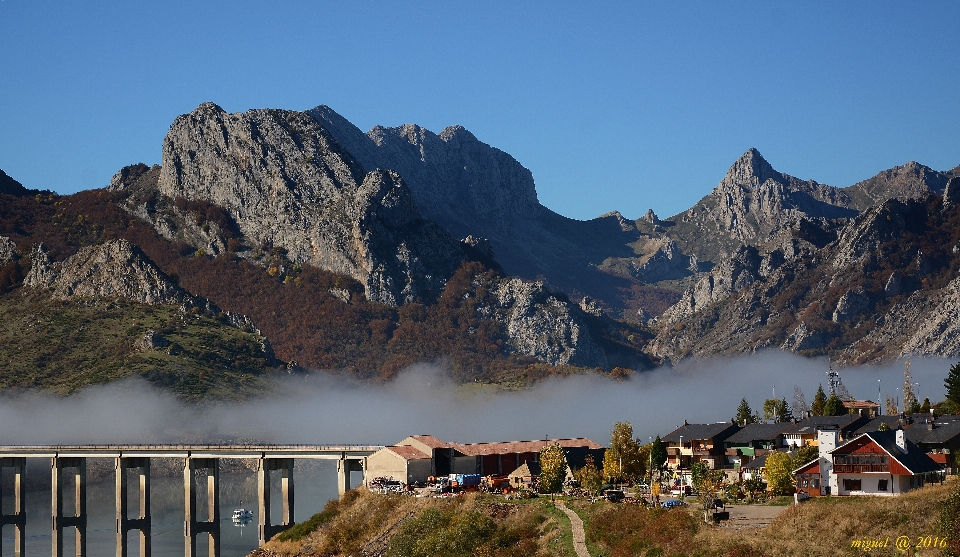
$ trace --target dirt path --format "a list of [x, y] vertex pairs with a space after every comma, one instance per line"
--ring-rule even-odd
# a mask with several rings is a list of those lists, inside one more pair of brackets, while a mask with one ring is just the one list
[[586, 547], [584, 526], [580, 517], [572, 510], [566, 507], [562, 501], [557, 501], [556, 505], [567, 515], [571, 522], [574, 549], [577, 557], [591, 557]]

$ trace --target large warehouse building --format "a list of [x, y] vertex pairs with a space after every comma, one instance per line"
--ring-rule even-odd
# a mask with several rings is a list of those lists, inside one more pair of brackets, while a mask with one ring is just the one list
[[540, 450], [548, 445], [559, 444], [564, 450], [569, 465], [573, 468], [583, 467], [587, 455], [591, 455], [598, 466], [602, 464], [605, 448], [587, 438], [507, 442], [461, 444], [444, 442], [430, 435], [419, 435], [406, 438], [395, 445], [386, 447], [368, 457], [364, 474], [365, 484], [378, 477], [389, 477], [407, 484], [426, 481], [429, 476], [444, 476], [452, 473], [494, 475], [506, 475], [528, 462], [537, 462]]

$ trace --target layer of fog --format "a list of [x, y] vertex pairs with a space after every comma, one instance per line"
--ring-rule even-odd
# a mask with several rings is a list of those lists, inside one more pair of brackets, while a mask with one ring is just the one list
[[[621, 383], [596, 374], [552, 379], [526, 391], [493, 393], [490, 389], [456, 387], [439, 367], [421, 365], [405, 371], [391, 385], [360, 385], [322, 373], [281, 379], [274, 395], [243, 403], [186, 405], [136, 379], [88, 389], [66, 398], [34, 394], [0, 397], [0, 444], [147, 443], [224, 440], [275, 443], [342, 444], [392, 444], [411, 434], [431, 434], [446, 441], [471, 442], [587, 437], [607, 445], [612, 424], [621, 420], [633, 423], [635, 436], [643, 440], [670, 432], [684, 422], [699, 423], [730, 421], [742, 397], [755, 409], [762, 409], [763, 400], [774, 396], [793, 402], [795, 384], [803, 389], [808, 405], [821, 383], [826, 391], [828, 362], [773, 351], [746, 357], [703, 361], [638, 373]], [[874, 400], [888, 396], [902, 398], [903, 362], [883, 366], [838, 369], [847, 389], [857, 398]], [[914, 359], [910, 368], [921, 402], [925, 396], [934, 402], [944, 399], [943, 381], [953, 361], [936, 358]]]

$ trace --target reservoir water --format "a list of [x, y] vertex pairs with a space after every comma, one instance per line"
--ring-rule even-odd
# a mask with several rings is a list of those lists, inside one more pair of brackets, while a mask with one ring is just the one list
[[[221, 470], [219, 483], [220, 531], [220, 557], [242, 557], [258, 547], [258, 532], [256, 471], [233, 468], [229, 472]], [[151, 548], [153, 557], [184, 556], [184, 497], [183, 476], [151, 473]], [[26, 557], [49, 557], [51, 553], [51, 501], [49, 460], [32, 459], [28, 461], [26, 499]], [[116, 555], [116, 539], [115, 482], [109, 474], [102, 474], [100, 480], [92, 479], [88, 470], [87, 493], [87, 557], [103, 557]], [[328, 501], [337, 497], [336, 477], [338, 463], [334, 460], [296, 460], [294, 472], [295, 498], [295, 521], [302, 522], [321, 510]], [[3, 527], [0, 555], [12, 556], [14, 547], [14, 527], [8, 525]], [[2, 511], [6, 514], [12, 513], [12, 477], [4, 473]], [[245, 508], [254, 512], [253, 520], [244, 525], [237, 525], [231, 519], [234, 509]], [[73, 556], [75, 528], [64, 528], [64, 555]], [[139, 533], [131, 530], [128, 536], [128, 556], [139, 555]], [[206, 486], [198, 486], [198, 508], [202, 509], [200, 519], [206, 520]], [[271, 513], [276, 524], [281, 511], [280, 497], [274, 497]], [[206, 534], [199, 534], [197, 555], [207, 555]], [[74, 508], [71, 481], [63, 508], [68, 511]], [[137, 509], [137, 488], [127, 490], [131, 509]], [[279, 494], [279, 474], [273, 474], [271, 490]], [[351, 485], [356, 486], [362, 479], [360, 473], [352, 473]]]

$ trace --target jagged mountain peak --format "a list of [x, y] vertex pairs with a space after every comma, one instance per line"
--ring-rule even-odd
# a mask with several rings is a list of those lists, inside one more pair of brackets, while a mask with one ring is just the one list
[[736, 185], [757, 186], [772, 178], [776, 180], [781, 178], [781, 174], [775, 170], [756, 148], [752, 147], [737, 159], [727, 172], [721, 185]]

